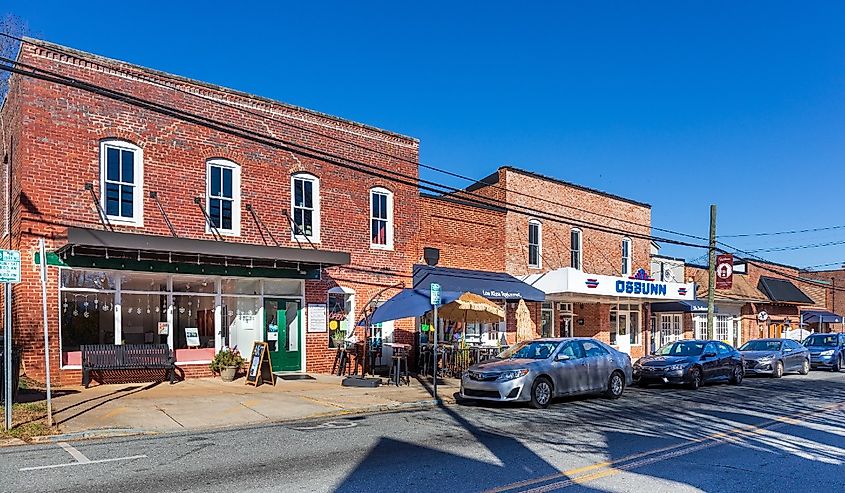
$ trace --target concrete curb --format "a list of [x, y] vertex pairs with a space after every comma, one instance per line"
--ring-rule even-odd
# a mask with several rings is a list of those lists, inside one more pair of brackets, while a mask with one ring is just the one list
[[276, 424], [291, 424], [338, 417], [354, 416], [364, 414], [400, 412], [431, 408], [438, 406], [448, 406], [456, 404], [453, 399], [428, 399], [416, 401], [392, 403], [320, 413], [298, 418], [269, 420], [262, 422], [226, 425], [213, 427], [197, 428], [188, 428], [164, 432], [129, 428], [113, 428], [93, 429], [70, 433], [32, 437], [29, 442], [17, 439], [0, 440], [0, 447], [4, 447], [97, 439], [136, 436], [145, 436], [175, 434], [202, 431], [219, 431], [249, 426], [264, 426]]

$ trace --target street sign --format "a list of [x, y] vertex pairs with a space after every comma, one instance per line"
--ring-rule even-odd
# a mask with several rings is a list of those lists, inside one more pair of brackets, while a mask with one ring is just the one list
[[717, 255], [715, 271], [716, 275], [716, 289], [732, 289], [733, 263], [733, 255], [728, 254]]
[[21, 259], [19, 251], [11, 250], [0, 250], [0, 283], [21, 283]]
[[430, 283], [430, 297], [431, 305], [435, 306], [439, 306], [441, 303], [441, 286], [437, 283]]

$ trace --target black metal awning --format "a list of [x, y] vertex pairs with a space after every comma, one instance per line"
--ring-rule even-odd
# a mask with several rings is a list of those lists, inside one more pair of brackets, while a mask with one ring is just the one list
[[107, 231], [75, 227], [68, 227], [67, 232], [67, 243], [55, 252], [70, 265], [72, 257], [84, 257], [101, 259], [99, 265], [103, 265], [102, 260], [112, 260], [121, 259], [132, 262], [176, 263], [224, 267], [236, 267], [267, 270], [282, 269], [300, 271], [311, 271], [325, 267], [349, 264], [350, 253], [306, 248], [279, 247], [225, 241], [219, 241]]
[[790, 281], [785, 279], [761, 276], [758, 285], [758, 289], [766, 295], [772, 302], [779, 303], [794, 303], [808, 305], [814, 304], [814, 301]]

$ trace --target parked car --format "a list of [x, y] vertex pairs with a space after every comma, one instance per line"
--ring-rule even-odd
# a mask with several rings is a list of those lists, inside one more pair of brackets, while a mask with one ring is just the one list
[[746, 342], [739, 349], [744, 359], [746, 374], [763, 374], [778, 378], [782, 377], [784, 373], [796, 371], [803, 375], [808, 374], [811, 368], [810, 351], [795, 340], [787, 339], [758, 339]]
[[588, 338], [544, 338], [521, 343], [501, 353], [494, 358], [471, 366], [462, 376], [460, 394], [463, 400], [509, 401], [528, 402], [535, 408], [547, 408], [554, 397], [590, 393], [603, 393], [610, 398], [619, 398], [632, 380], [632, 369], [630, 357], [601, 342]]
[[832, 371], [837, 372], [845, 365], [845, 334], [831, 333], [826, 334], [813, 334], [809, 336], [804, 340], [803, 345], [809, 350], [810, 354], [811, 367], [814, 369], [821, 368], [828, 368]]
[[734, 348], [720, 341], [710, 340], [680, 340], [663, 346], [653, 354], [639, 359], [633, 366], [635, 382], [644, 387], [652, 383], [675, 384], [683, 384], [692, 389], [697, 389], [706, 382], [727, 381], [733, 384], [740, 384], [744, 376], [743, 356]]

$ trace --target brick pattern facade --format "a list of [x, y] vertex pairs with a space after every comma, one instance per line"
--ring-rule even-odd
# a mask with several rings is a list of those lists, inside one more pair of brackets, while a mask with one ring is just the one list
[[[121, 138], [144, 149], [143, 227], [115, 226], [118, 231], [166, 236], [171, 233], [149, 192], [155, 191], [180, 237], [212, 240], [194, 197], [205, 197], [207, 160], [221, 156], [241, 166], [241, 236], [225, 238], [230, 242], [265, 244], [266, 239], [244, 206], [251, 205], [282, 246], [297, 247], [282, 211], [291, 209], [291, 174], [304, 171], [320, 178], [321, 231], [319, 249], [351, 252], [351, 265], [323, 270], [321, 281], [306, 281], [306, 301], [326, 302], [326, 290], [338, 286], [355, 290], [357, 317], [367, 300], [385, 287], [409, 281], [413, 265], [418, 258], [418, 144], [417, 140], [310, 111], [96, 57], [43, 43], [36, 46], [25, 43], [18, 58], [21, 62], [239, 127], [277, 140], [268, 144], [189, 122], [78, 89], [15, 75], [2, 113], [11, 146], [12, 231], [10, 247], [21, 250], [24, 269], [23, 282], [15, 287], [14, 322], [16, 340], [25, 345], [24, 364], [29, 376], [43, 378], [39, 280], [32, 260], [39, 238], [46, 238], [48, 250], [62, 246], [67, 226], [101, 228], [92, 198], [83, 186], [91, 182], [100, 196], [99, 143], [104, 138]], [[369, 237], [370, 187], [387, 187], [394, 195], [394, 250], [371, 249]], [[335, 352], [327, 348], [327, 334], [307, 334], [308, 372], [329, 370]], [[75, 372], [59, 373], [59, 336], [56, 318], [50, 318], [54, 378], [61, 383], [78, 383]], [[57, 272], [50, 269], [48, 313], [59, 314]], [[355, 161], [411, 177], [407, 184], [375, 175], [363, 166], [349, 163]], [[281, 141], [337, 156], [348, 165], [337, 165], [333, 157], [307, 156], [291, 151]], [[265, 117], [255, 116], [178, 91], [202, 95], [244, 107]], [[397, 322], [397, 339], [413, 338], [399, 333], [413, 328]], [[9, 179], [5, 169], [0, 183]]]

